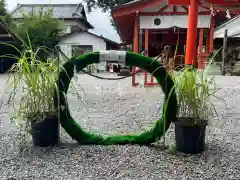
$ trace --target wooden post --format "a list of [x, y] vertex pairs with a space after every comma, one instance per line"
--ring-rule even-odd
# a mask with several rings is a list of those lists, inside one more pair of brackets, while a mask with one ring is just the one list
[[139, 31], [139, 52], [141, 53], [143, 50], [142, 45], [143, 47], [143, 31], [141, 28]]
[[198, 69], [203, 69], [203, 56], [202, 58], [203, 50], [203, 36], [204, 30], [202, 27], [199, 31], [199, 42], [198, 57]]
[[222, 75], [225, 75], [226, 71], [225, 70], [225, 60], [227, 53], [227, 48], [228, 34], [228, 29], [225, 29], [223, 42], [222, 57], [222, 64], [221, 69]]
[[206, 47], [205, 52], [208, 53], [209, 53], [209, 43], [210, 45], [209, 36], [209, 29], [208, 31], [206, 41]]
[[188, 17], [188, 26], [187, 37], [186, 54], [185, 64], [188, 65], [192, 65], [194, 60], [195, 60], [196, 56], [196, 45], [197, 33], [198, 15], [198, 0], [190, 0], [190, 3]]
[[215, 21], [212, 15], [211, 18], [211, 23], [210, 27], [209, 40], [209, 51], [211, 54], [214, 50], [214, 33]]
[[[139, 53], [139, 38], [138, 40], [139, 36], [139, 18], [137, 14], [136, 16], [134, 26], [133, 42], [133, 52], [138, 53]], [[139, 84], [136, 81], [136, 77], [134, 73], [136, 73], [136, 67], [132, 67], [132, 72], [134, 75], [132, 77], [132, 86], [136, 86]]]
[[146, 56], [149, 56], [149, 32], [147, 28], [145, 31], [145, 44], [144, 48], [145, 46]]
[[138, 28], [139, 30], [138, 23], [138, 16], [136, 16], [134, 27], [134, 33], [133, 37], [134, 35], [133, 40], [133, 51], [136, 53], [138, 53], [139, 49], [138, 47], [139, 43], [138, 36], [139, 32]]
[[199, 38], [199, 33], [200, 33], [199, 29], [197, 29], [197, 33], [196, 44], [196, 48], [195, 46], [196, 52], [195, 50], [196, 53], [195, 58], [193, 60], [192, 67], [194, 68], [198, 68], [198, 52]]
[[164, 65], [167, 69], [168, 68], [169, 71], [172, 67], [169, 67], [170, 63], [169, 65], [169, 61], [170, 57], [169, 58], [170, 54], [170, 47], [168, 46], [166, 46], [164, 47], [165, 51], [164, 49], [165, 55], [165, 60]]
[[[149, 33], [148, 29], [145, 29], [145, 44], [144, 48], [145, 46], [146, 56], [149, 56]], [[148, 77], [148, 73], [146, 70], [144, 73], [144, 83], [147, 84], [147, 83], [148, 79], [147, 81]]]

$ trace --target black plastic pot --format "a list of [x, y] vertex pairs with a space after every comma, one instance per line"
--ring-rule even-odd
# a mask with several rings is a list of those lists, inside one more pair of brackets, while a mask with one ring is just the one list
[[[178, 151], [187, 154], [197, 154], [202, 152], [205, 148], [205, 135], [206, 131], [207, 121], [203, 120], [199, 123], [197, 124], [189, 123], [189, 120], [191, 123], [193, 119], [187, 118], [178, 118], [178, 120], [174, 122], [175, 124], [175, 130], [176, 150]], [[199, 122], [199, 120], [196, 121]]]
[[58, 118], [55, 116], [50, 116], [52, 117], [47, 117], [42, 121], [35, 123], [32, 122], [32, 135], [33, 145], [36, 146], [44, 147], [51, 146], [58, 144], [60, 137], [60, 128]]

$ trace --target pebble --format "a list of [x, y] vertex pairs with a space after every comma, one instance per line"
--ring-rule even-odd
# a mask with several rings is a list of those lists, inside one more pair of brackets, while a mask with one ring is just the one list
[[[18, 148], [15, 144], [16, 127], [9, 120], [9, 114], [13, 110], [5, 105], [2, 109], [0, 120], [0, 180], [10, 179], [39, 180], [77, 180], [81, 179], [86, 180], [155, 180], [190, 180], [194, 179], [205, 180], [217, 180], [221, 179], [234, 180], [240, 179], [240, 122], [238, 112], [240, 112], [240, 90], [239, 77], [230, 77], [216, 76], [216, 82], [222, 89], [216, 94], [224, 99], [224, 101], [213, 100], [217, 107], [218, 116], [212, 119], [207, 131], [206, 140], [206, 149], [202, 154], [192, 156], [179, 153], [170, 153], [168, 149], [164, 150], [160, 148], [152, 147], [125, 145], [127, 146], [83, 146], [78, 144], [73, 140], [62, 130], [61, 133], [61, 144], [53, 148], [40, 148], [32, 147], [32, 143], [30, 137], [27, 142], [23, 153], [19, 154]], [[159, 86], [157, 87], [148, 89], [131, 87], [131, 79], [126, 79], [118, 81], [108, 81], [100, 80], [81, 74], [73, 83], [80, 87], [76, 89], [81, 97], [77, 103], [77, 95], [68, 94], [68, 100], [72, 115], [85, 130], [106, 135], [129, 133], [138, 133], [152, 127], [156, 119], [161, 116], [159, 110], [164, 96]], [[171, 147], [174, 140], [174, 130], [172, 124], [166, 135], [166, 141]], [[0, 81], [3, 82], [7, 78], [1, 74]], [[102, 76], [109, 76], [105, 72]]]

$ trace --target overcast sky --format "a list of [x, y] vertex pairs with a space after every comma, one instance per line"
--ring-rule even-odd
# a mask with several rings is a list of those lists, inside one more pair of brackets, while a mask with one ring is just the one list
[[[101, 34], [105, 37], [115, 41], [118, 42], [120, 42], [119, 36], [110, 24], [109, 18], [108, 14], [106, 14], [102, 13], [100, 9], [94, 9], [92, 13], [88, 14], [87, 15], [88, 21], [96, 28], [92, 31], [96, 34], [101, 35]], [[40, 4], [47, 3], [58, 4], [77, 3], [81, 2], [81, 0], [6, 0], [8, 10], [11, 11], [18, 3], [21, 4]]]

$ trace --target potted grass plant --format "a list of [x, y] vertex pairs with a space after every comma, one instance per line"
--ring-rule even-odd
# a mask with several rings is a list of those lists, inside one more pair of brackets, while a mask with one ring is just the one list
[[175, 128], [175, 132], [176, 150], [183, 153], [188, 154], [195, 154], [200, 153], [204, 150], [205, 146], [205, 138], [206, 128], [210, 119], [216, 112], [215, 107], [213, 103], [213, 98], [216, 97], [215, 94], [218, 90], [215, 83], [214, 77], [207, 76], [205, 71], [200, 72], [196, 69], [189, 67], [176, 72], [171, 73], [172, 78], [175, 84], [175, 92], [177, 96], [178, 104], [178, 114], [176, 120], [174, 120]]
[[9, 98], [8, 102], [14, 104], [15, 112], [12, 117], [18, 126], [21, 143], [25, 142], [26, 134], [31, 133], [34, 146], [45, 146], [56, 145], [59, 141], [60, 134], [60, 130], [57, 111], [54, 106], [53, 95], [55, 90], [58, 73], [58, 68], [56, 60], [48, 60], [43, 62], [39, 59], [37, 54], [38, 50], [34, 52], [30, 49], [26, 49], [18, 52], [21, 54], [20, 57], [14, 57], [18, 60], [12, 67], [10, 71], [15, 73], [10, 74], [7, 90]]

